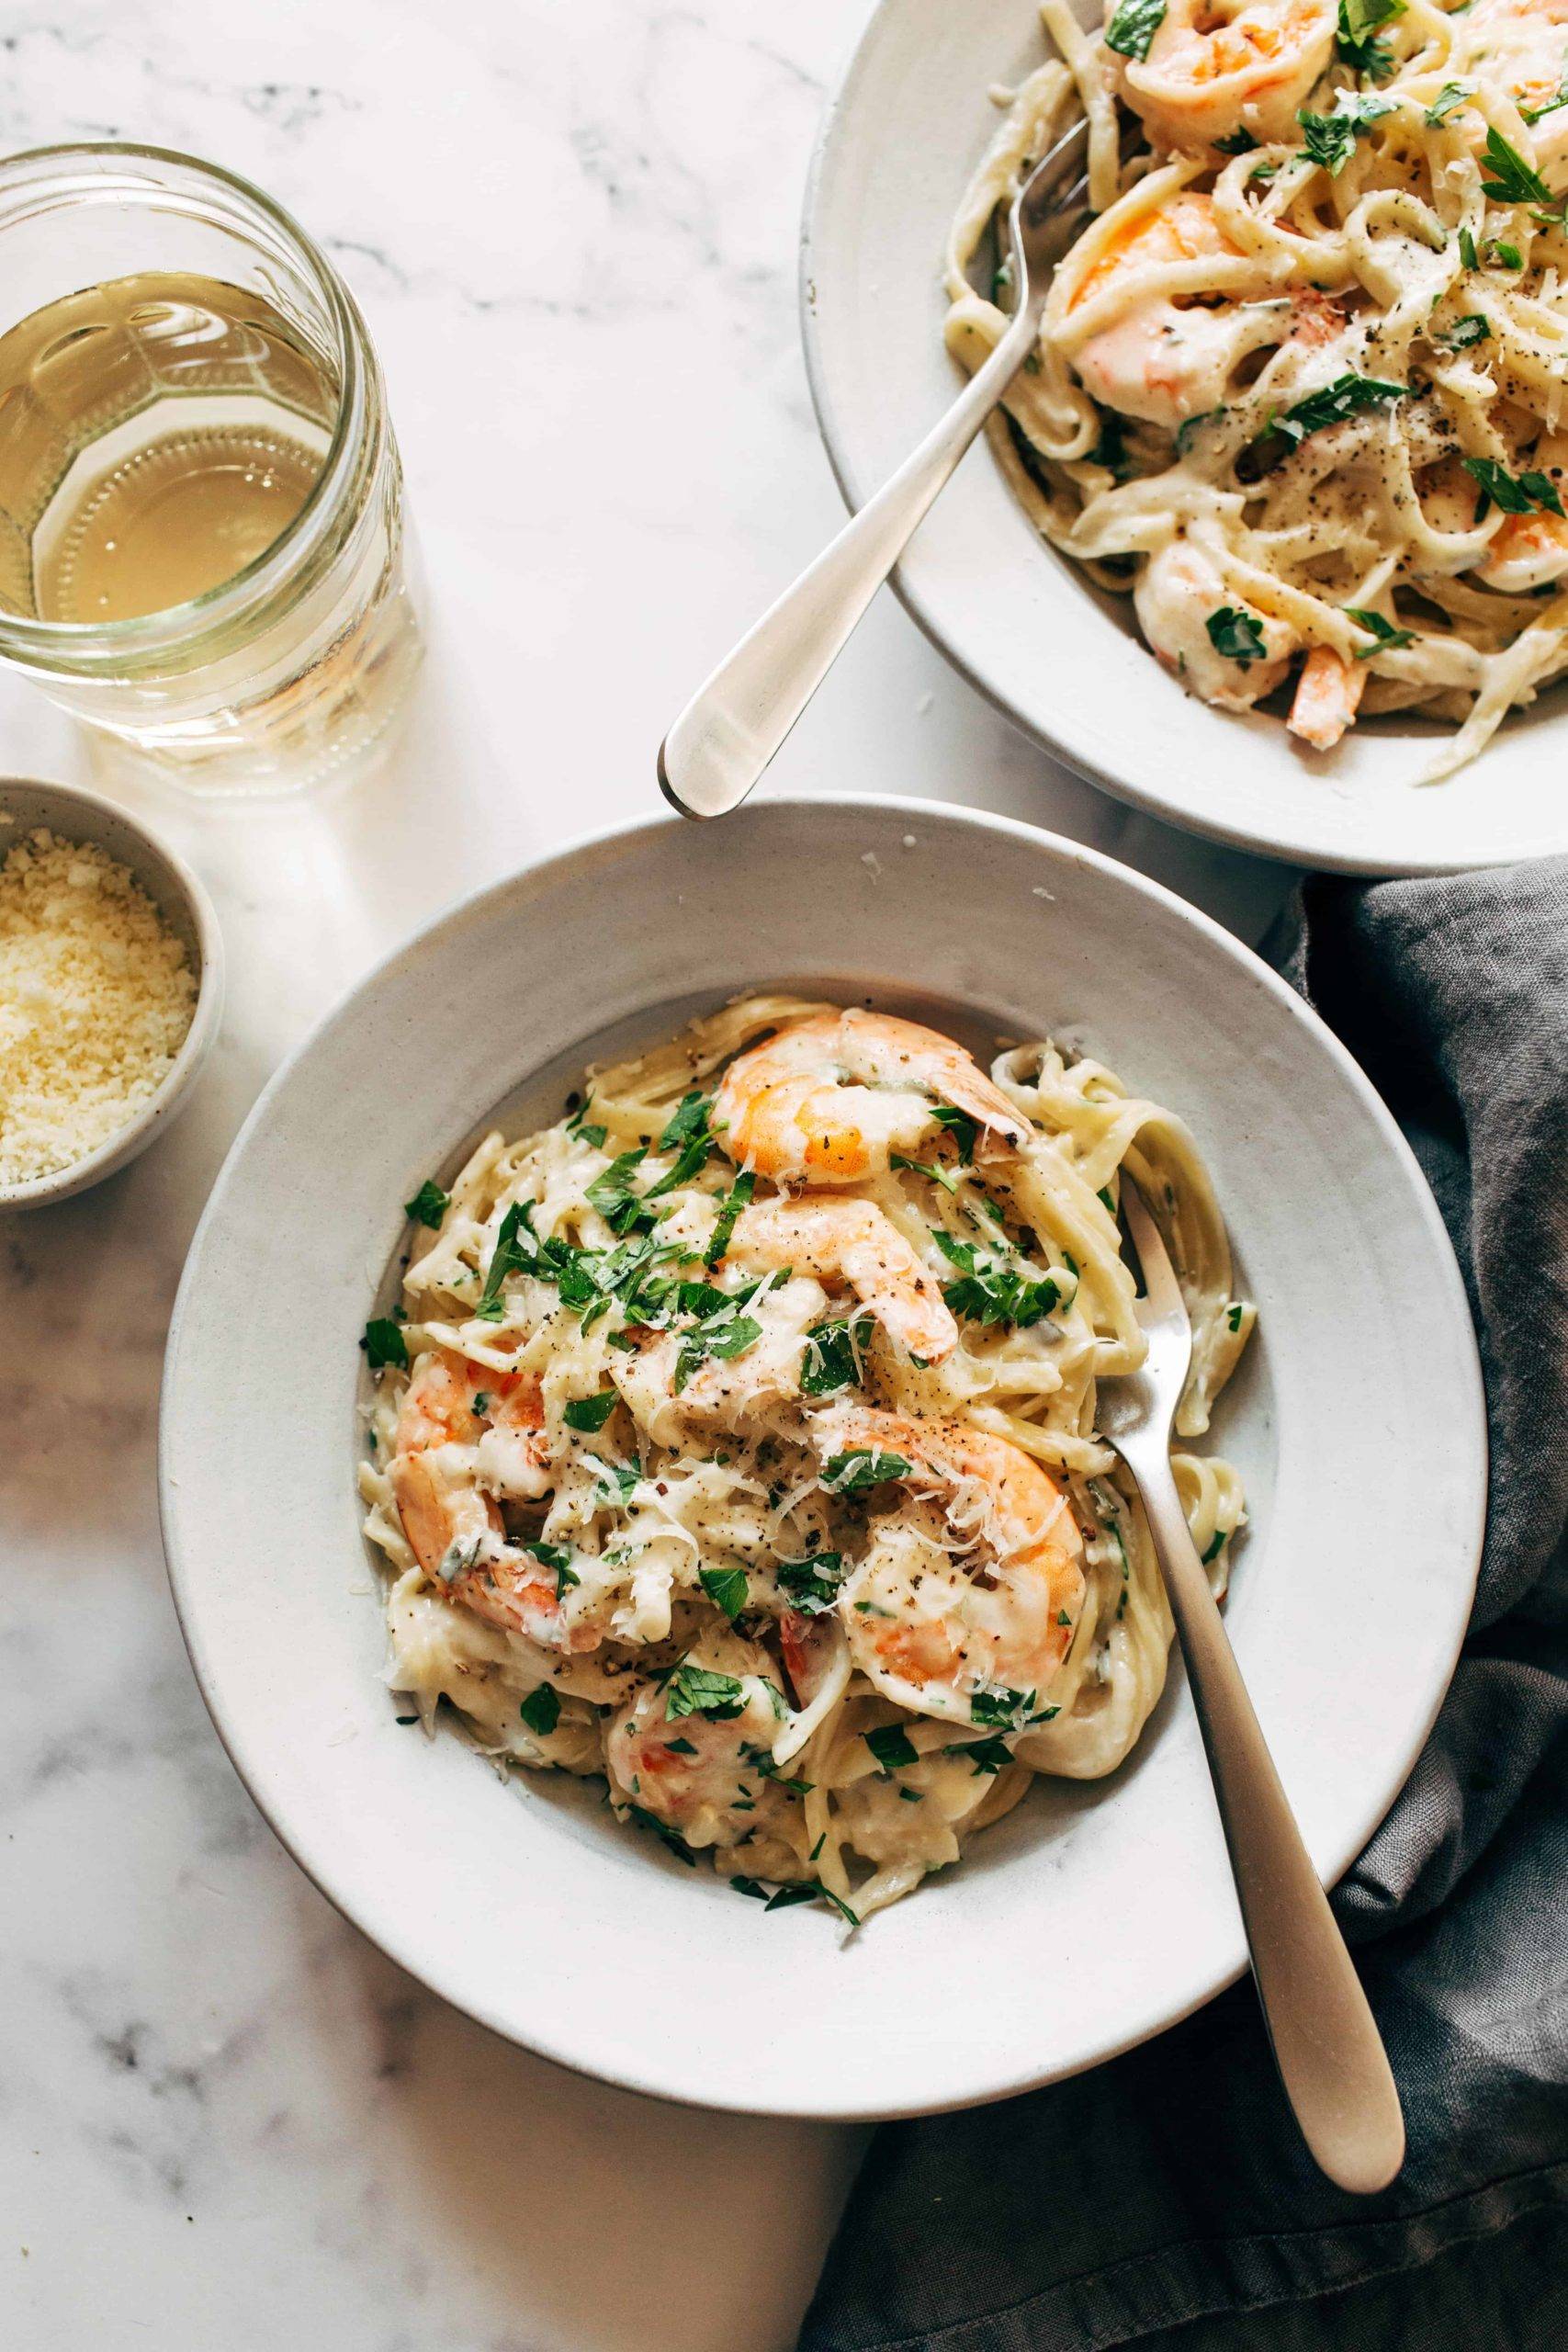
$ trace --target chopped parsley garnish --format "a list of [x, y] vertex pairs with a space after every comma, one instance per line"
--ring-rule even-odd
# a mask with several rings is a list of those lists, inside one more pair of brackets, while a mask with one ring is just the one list
[[618, 1392], [612, 1387], [590, 1397], [570, 1400], [563, 1407], [563, 1420], [568, 1427], [575, 1430], [592, 1433], [602, 1430], [619, 1400]]
[[561, 1702], [558, 1692], [549, 1684], [541, 1684], [522, 1701], [519, 1710], [521, 1719], [527, 1729], [537, 1736], [548, 1737], [557, 1728], [561, 1711]]
[[532, 1225], [532, 1201], [513, 1204], [503, 1216], [475, 1314], [478, 1318], [500, 1322], [504, 1311], [501, 1294], [504, 1282], [513, 1272], [537, 1271], [539, 1245]]
[[1175, 452], [1179, 458], [1186, 455], [1197, 432], [1204, 425], [1223, 419], [1228, 412], [1222, 406], [1197, 414], [1185, 420], [1178, 429], [1174, 438]]
[[556, 1575], [558, 1597], [563, 1596], [567, 1589], [581, 1586], [581, 1577], [571, 1566], [571, 1554], [568, 1548], [537, 1541], [524, 1544], [521, 1548]]
[[946, 1754], [964, 1756], [973, 1763], [975, 1777], [997, 1773], [1013, 1761], [1011, 1752], [998, 1735], [979, 1741], [950, 1743], [942, 1751]]
[[1336, 94], [1334, 110], [1328, 114], [1315, 114], [1303, 107], [1297, 114], [1307, 154], [1333, 177], [1348, 162], [1358, 138], [1368, 133], [1374, 123], [1392, 111], [1388, 102], [1371, 95], [1359, 96], [1340, 88]]
[[1226, 1532], [1221, 1531], [1216, 1532], [1200, 1557], [1203, 1566], [1207, 1566], [1216, 1559], [1227, 1539]]
[[694, 1743], [682, 1736], [661, 1743], [667, 1753], [693, 1757], [697, 1755], [699, 1751]]
[[1483, 153], [1485, 164], [1494, 176], [1481, 180], [1483, 192], [1510, 204], [1551, 205], [1552, 194], [1544, 180], [1494, 126], [1488, 127]]
[[780, 1587], [795, 1611], [807, 1616], [820, 1614], [833, 1607], [844, 1579], [842, 1555], [836, 1552], [822, 1552], [796, 1561], [775, 1563], [775, 1575]]
[[862, 1493], [876, 1486], [909, 1476], [913, 1465], [898, 1453], [863, 1447], [851, 1448], [831, 1457], [820, 1473], [820, 1483], [826, 1491], [838, 1494]]
[[975, 1723], [1002, 1729], [1018, 1729], [1032, 1715], [1037, 1693], [1033, 1690], [1024, 1691], [999, 1686], [988, 1690], [981, 1689], [971, 1693], [970, 1706], [971, 1717]]
[[1468, 314], [1454, 322], [1441, 338], [1450, 349], [1461, 349], [1470, 347], [1490, 337], [1491, 328], [1485, 317], [1480, 314]]
[[365, 1351], [369, 1370], [376, 1371], [389, 1365], [402, 1370], [409, 1369], [410, 1360], [403, 1332], [397, 1321], [390, 1317], [378, 1317], [367, 1321], [361, 1344]]
[[768, 1890], [755, 1879], [741, 1875], [735, 1875], [729, 1879], [728, 1883], [733, 1890], [744, 1895], [768, 1902]]
[[761, 1293], [772, 1277], [744, 1292], [731, 1295], [706, 1284], [681, 1284], [682, 1305], [689, 1291], [705, 1295], [696, 1323], [682, 1334], [677, 1354], [672, 1385], [677, 1393], [682, 1391], [694, 1372], [710, 1357], [728, 1361], [744, 1353], [761, 1335], [761, 1324], [741, 1312], [742, 1306]]
[[1457, 233], [1461, 264], [1466, 269], [1474, 270], [1479, 266], [1477, 252], [1472, 233], [1468, 228], [1461, 227]]
[[1564, 511], [1557, 487], [1547, 474], [1530, 470], [1515, 479], [1497, 460], [1467, 457], [1461, 462], [1478, 484], [1480, 493], [1474, 520], [1481, 521], [1493, 503], [1504, 513], [1519, 515], [1539, 508], [1563, 516]]
[[1272, 420], [1267, 431], [1297, 447], [1309, 435], [1330, 427], [1364, 410], [1407, 397], [1407, 387], [1347, 373], [1318, 391], [1308, 395]]
[[738, 1678], [683, 1661], [670, 1676], [665, 1685], [665, 1715], [671, 1721], [695, 1713], [715, 1722], [732, 1720], [743, 1713], [747, 1702], [743, 1685]]
[[704, 1568], [699, 1571], [699, 1582], [708, 1597], [731, 1622], [737, 1619], [747, 1603], [749, 1588], [747, 1575], [738, 1567], [726, 1568]]
[[1338, 56], [1359, 72], [1378, 81], [1389, 77], [1395, 61], [1387, 44], [1372, 37], [1380, 28], [1405, 14], [1406, 0], [1339, 0], [1336, 45]]
[[696, 1858], [684, 1840], [673, 1828], [648, 1809], [637, 1804], [628, 1804], [625, 1809], [626, 1815], [639, 1826], [653, 1833], [681, 1860], [689, 1866], [695, 1867]]
[[[1371, 616], [1355, 608], [1348, 608], [1352, 616], [1380, 634], [1391, 627], [1379, 616]], [[1229, 1329], [1234, 1333], [1240, 1329], [1244, 1313], [1243, 1303], [1234, 1302], [1226, 1308], [1226, 1319]], [[1398, 635], [1403, 633], [1390, 630], [1391, 635]]]
[[977, 1123], [966, 1114], [952, 1105], [939, 1104], [932, 1106], [932, 1117], [953, 1139], [961, 1164], [967, 1166], [972, 1164], [979, 1130]]
[[723, 1202], [704, 1261], [708, 1269], [716, 1267], [728, 1250], [739, 1215], [751, 1199], [755, 1186], [754, 1174], [744, 1170], [738, 1177]]
[[641, 1466], [637, 1461], [623, 1465], [607, 1464], [595, 1456], [588, 1457], [598, 1475], [598, 1490], [601, 1499], [609, 1504], [625, 1506], [630, 1499], [641, 1477]]
[[813, 1396], [829, 1396], [849, 1385], [859, 1385], [863, 1377], [863, 1350], [868, 1337], [868, 1317], [857, 1316], [840, 1320], [829, 1320], [812, 1327], [807, 1333], [800, 1374], [801, 1393]]
[[1265, 657], [1265, 646], [1262, 627], [1257, 616], [1243, 608], [1226, 605], [1218, 608], [1208, 616], [1205, 626], [1212, 645], [1222, 657], [1244, 665]]
[[626, 1236], [645, 1214], [641, 1197], [633, 1190], [630, 1178], [647, 1156], [647, 1146], [640, 1146], [616, 1156], [606, 1170], [586, 1188], [586, 1198], [618, 1235]]
[[450, 1195], [428, 1178], [422, 1184], [413, 1198], [404, 1204], [405, 1214], [412, 1221], [434, 1229], [439, 1228], [450, 1203]]
[[588, 1123], [587, 1113], [592, 1106], [590, 1099], [585, 1101], [566, 1123], [567, 1132], [578, 1136], [595, 1148], [602, 1148], [607, 1138], [607, 1129], [599, 1125]]
[[1568, 105], [1568, 60], [1565, 61], [1556, 95], [1541, 107], [1533, 108], [1521, 106], [1519, 110], [1524, 120], [1532, 125], [1548, 115]]
[[1146, 59], [1154, 38], [1167, 14], [1167, 0], [1120, 0], [1104, 34], [1105, 45], [1118, 53], [1141, 62]]
[[892, 1167], [919, 1174], [955, 1195], [958, 1189], [958, 1179], [950, 1171], [942, 1169], [932, 1163], [919, 1161], [897, 1152], [893, 1152], [889, 1155]]
[[[1373, 645], [1357, 649], [1354, 659], [1367, 660], [1378, 651], [1400, 650], [1415, 642], [1415, 632], [1410, 629], [1397, 627], [1374, 611], [1363, 608], [1345, 607], [1347, 615], [1378, 641]], [[1230, 1328], [1233, 1332], [1240, 1329], [1241, 1306], [1233, 1305], [1227, 1311]]]
[[1237, 156], [1256, 150], [1259, 142], [1251, 131], [1243, 126], [1223, 138], [1215, 140], [1213, 143], [1217, 151], [1231, 156]]
[[659, 1149], [677, 1151], [678, 1157], [666, 1175], [650, 1187], [646, 1198], [651, 1200], [691, 1182], [702, 1170], [715, 1147], [709, 1125], [713, 1099], [697, 1091], [688, 1092], [669, 1120], [659, 1139]]
[[879, 1727], [863, 1735], [866, 1745], [885, 1771], [919, 1762], [919, 1754], [902, 1726], [896, 1724]]
[[1425, 119], [1428, 126], [1439, 127], [1458, 107], [1465, 103], [1472, 94], [1467, 86], [1453, 81], [1444, 85], [1430, 107], [1426, 111]]
[[416, 1713], [412, 1715], [399, 1715], [394, 1718], [395, 1723], [400, 1726], [411, 1726], [418, 1723], [420, 1719]]
[[1502, 267], [1517, 270], [1523, 268], [1523, 257], [1518, 249], [1510, 243], [1499, 240], [1491, 240], [1486, 249], [1489, 257]]
[[1059, 1284], [1051, 1275], [1033, 1280], [993, 1258], [983, 1258], [976, 1245], [963, 1242], [940, 1227], [931, 1228], [932, 1238], [949, 1262], [958, 1269], [958, 1278], [943, 1285], [942, 1297], [953, 1313], [985, 1324], [1008, 1323], [1025, 1329], [1050, 1314], [1062, 1299]]
[[[858, 1915], [840, 1898], [818, 1881], [806, 1881], [780, 1886], [772, 1895], [755, 1879], [734, 1877], [728, 1883], [737, 1891], [746, 1894], [763, 1897], [767, 1911], [786, 1909], [821, 1898], [829, 1903], [856, 1928], [861, 1924]], [[821, 1842], [813, 1851], [813, 1860]]]

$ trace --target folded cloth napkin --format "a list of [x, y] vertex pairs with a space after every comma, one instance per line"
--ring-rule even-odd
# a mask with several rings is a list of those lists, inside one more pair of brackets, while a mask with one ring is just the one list
[[1455, 879], [1307, 884], [1279, 956], [1382, 1089], [1420, 1159], [1463, 1267], [1485, 1371], [1493, 1453], [1486, 1546], [1468, 1643], [1434, 1732], [1404, 1792], [1335, 1896], [1402, 2086], [1410, 2147], [1402, 2177], [1381, 2197], [1357, 2200], [1328, 2185], [1308, 2159], [1278, 2088], [1248, 1981], [1157, 2041], [1085, 2075], [998, 2107], [885, 2128], [876, 2135], [804, 2324], [802, 2352], [1095, 2352], [1132, 2342], [1176, 2352], [1556, 2352], [1568, 2344], [1568, 858]]

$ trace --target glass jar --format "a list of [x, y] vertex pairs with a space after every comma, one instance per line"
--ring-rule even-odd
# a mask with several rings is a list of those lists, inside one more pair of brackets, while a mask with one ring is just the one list
[[[277, 206], [236, 175], [176, 153], [107, 143], [38, 150], [0, 163], [0, 655], [86, 726], [99, 756], [206, 791], [290, 789], [355, 769], [383, 743], [418, 666], [422, 646], [410, 587], [400, 469], [376, 356], [357, 307], [326, 256]], [[164, 583], [209, 575], [210, 584], [149, 610]]]

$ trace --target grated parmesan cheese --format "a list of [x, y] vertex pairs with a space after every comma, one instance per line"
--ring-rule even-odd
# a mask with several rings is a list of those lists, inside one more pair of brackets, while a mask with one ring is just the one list
[[95, 1152], [133, 1118], [161, 1086], [190, 1026], [197, 990], [184, 948], [130, 873], [92, 843], [71, 843], [41, 828], [17, 843], [0, 865], [0, 1184], [12, 1185], [54, 1172]]

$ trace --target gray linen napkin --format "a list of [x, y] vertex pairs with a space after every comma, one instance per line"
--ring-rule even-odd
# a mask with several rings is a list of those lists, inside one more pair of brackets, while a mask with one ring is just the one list
[[1350, 2199], [1315, 2173], [1282, 2103], [1248, 1982], [1156, 2041], [1087, 2075], [995, 2108], [885, 2128], [876, 2136], [804, 2324], [799, 2352], [1090, 2352], [1134, 2342], [1176, 2352], [1548, 2352], [1568, 2345], [1568, 858], [1450, 880], [1308, 884], [1279, 956], [1382, 1090], [1422, 1162], [1463, 1266], [1486, 1376], [1494, 1465], [1485, 1551], [1468, 1644], [1434, 1732], [1406, 1787], [1334, 1897], [1387, 2041], [1405, 2103], [1410, 2154], [1400, 2181], [1377, 2199]]

